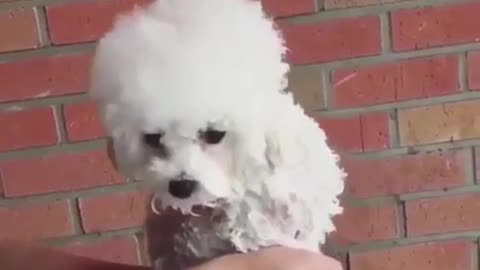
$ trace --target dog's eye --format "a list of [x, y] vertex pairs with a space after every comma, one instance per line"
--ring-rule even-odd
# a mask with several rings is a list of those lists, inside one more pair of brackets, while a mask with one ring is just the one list
[[162, 138], [163, 134], [161, 133], [147, 133], [143, 135], [143, 140], [145, 144], [153, 148], [158, 148], [161, 146], [160, 139]]
[[225, 137], [226, 133], [225, 131], [213, 130], [214, 129], [209, 129], [201, 133], [201, 138], [205, 143], [210, 144], [217, 144], [221, 142], [224, 137]]

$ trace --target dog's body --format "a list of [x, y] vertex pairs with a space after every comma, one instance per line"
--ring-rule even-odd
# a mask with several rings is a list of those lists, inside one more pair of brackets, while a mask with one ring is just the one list
[[[337, 197], [343, 190], [344, 171], [337, 166], [338, 156], [327, 146], [325, 133], [294, 101], [291, 94], [285, 92], [288, 66], [283, 60], [285, 49], [281, 35], [264, 15], [259, 1], [237, 0], [158, 0], [144, 9], [138, 9], [129, 16], [122, 16], [99, 44], [93, 69], [92, 94], [99, 101], [106, 126], [112, 138], [119, 168], [127, 176], [151, 180], [157, 184], [155, 197], [163, 208], [173, 208], [192, 218], [181, 221], [171, 243], [173, 254], [168, 254], [170, 261], [210, 258], [230, 250], [245, 252], [272, 245], [283, 245], [317, 251], [327, 233], [335, 229], [330, 217], [341, 212]], [[208, 210], [208, 219], [194, 217], [196, 205]]]

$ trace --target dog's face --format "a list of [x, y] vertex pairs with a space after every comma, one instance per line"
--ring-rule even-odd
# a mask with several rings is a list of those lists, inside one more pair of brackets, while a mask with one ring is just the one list
[[143, 161], [143, 173], [148, 179], [156, 182], [156, 196], [163, 204], [188, 211], [195, 205], [200, 204], [204, 205], [229, 196], [232, 190], [231, 186], [235, 180], [233, 144], [233, 135], [226, 126], [218, 124], [207, 124], [196, 127], [181, 125], [181, 123], [172, 123], [166, 128], [141, 133], [141, 146], [144, 150]]
[[[287, 131], [273, 131], [272, 126], [280, 126], [285, 123], [274, 124], [285, 106], [277, 104], [278, 96], [286, 87], [286, 75], [290, 67], [284, 60], [286, 49], [282, 36], [273, 23], [264, 13], [260, 1], [236, 0], [209, 0], [201, 1], [177, 0], [173, 1], [154, 1], [144, 9], [119, 17], [112, 30], [99, 41], [93, 62], [90, 92], [100, 105], [106, 128], [114, 142], [115, 158], [122, 173], [128, 177], [145, 178], [158, 184], [157, 196], [163, 204], [189, 211], [193, 205], [211, 203], [223, 198], [230, 198], [244, 187], [242, 180], [255, 178], [270, 167], [266, 156], [267, 145], [273, 134], [286, 137]], [[277, 152], [281, 143], [273, 141], [271, 149]]]

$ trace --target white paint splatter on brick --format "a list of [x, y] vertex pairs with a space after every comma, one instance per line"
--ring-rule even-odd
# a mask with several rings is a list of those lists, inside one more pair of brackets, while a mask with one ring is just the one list
[[334, 84], [335, 87], [339, 86], [347, 82], [357, 76], [358, 73], [356, 72], [354, 73], [353, 73], [340, 80]]

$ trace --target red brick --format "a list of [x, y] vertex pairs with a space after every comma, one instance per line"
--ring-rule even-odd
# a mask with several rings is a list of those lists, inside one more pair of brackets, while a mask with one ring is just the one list
[[396, 51], [403, 51], [417, 49], [422, 49], [450, 45], [460, 44], [480, 41], [480, 20], [477, 19], [480, 12], [480, 2], [475, 2], [450, 5], [445, 5], [438, 7], [430, 7], [397, 11], [392, 13], [392, 33], [393, 49]]
[[467, 152], [457, 151], [449, 152], [437, 152], [425, 154], [398, 156], [379, 159], [357, 159], [344, 157], [341, 162], [348, 174], [346, 185], [346, 193], [352, 197], [362, 198], [418, 192], [436, 190], [454, 187], [459, 187], [465, 185], [466, 171], [471, 161], [470, 157]]
[[80, 208], [83, 227], [86, 232], [98, 232], [102, 231], [123, 229], [143, 225], [145, 221], [147, 213], [147, 209], [150, 204], [150, 194], [144, 191], [135, 191], [135, 192], [108, 194], [102, 196], [87, 198], [82, 198], [80, 201]]
[[317, 9], [315, 0], [261, 0], [264, 8], [265, 12], [271, 16], [276, 17], [281, 17], [297, 15], [312, 13], [316, 11]]
[[396, 206], [392, 205], [385, 205], [387, 206], [373, 207], [345, 207], [344, 212], [333, 219], [336, 226], [336, 231], [331, 234], [333, 239], [337, 244], [344, 245], [358, 244], [360, 243], [379, 240], [385, 240], [398, 238], [399, 234], [397, 226], [398, 211]]
[[407, 0], [323, 0], [325, 10], [344, 8], [357, 7], [365, 6], [382, 4], [391, 3], [401, 2]]
[[67, 236], [74, 233], [69, 207], [66, 201], [30, 205], [18, 206], [13, 208], [0, 207], [0, 239], [23, 240], [35, 240], [56, 237]]
[[477, 212], [480, 206], [480, 194], [468, 194], [458, 196], [411, 201], [406, 203], [407, 225], [407, 232], [409, 236], [416, 236], [430, 234], [443, 233], [461, 231], [476, 230], [480, 229], [480, 217]]
[[480, 107], [480, 102], [477, 100], [468, 100], [461, 102], [445, 103], [443, 104], [399, 110], [398, 115], [398, 122], [400, 145], [406, 146], [458, 141], [462, 140], [475, 139], [480, 137], [480, 127], [479, 123]]
[[20, 111], [0, 113], [0, 125], [2, 128], [0, 139], [0, 151], [23, 149], [29, 147], [44, 146], [56, 144], [58, 141], [57, 130], [53, 108], [49, 107], [48, 108], [44, 108]]
[[282, 24], [281, 27], [283, 31], [287, 46], [289, 50], [287, 54], [288, 61], [293, 64], [306, 64], [327, 62], [337, 60], [366, 56], [376, 55], [381, 52], [380, 22], [378, 17], [358, 17], [360, 18], [346, 19], [308, 24]]
[[355, 253], [350, 255], [350, 270], [401, 270], [410, 269], [433, 270], [460, 270], [473, 269], [474, 263], [473, 256], [475, 247], [472, 242], [464, 241], [453, 241], [449, 242], [443, 242], [420, 244], [408, 246], [396, 247], [391, 249], [371, 251], [364, 253]]
[[69, 104], [65, 104], [64, 106], [65, 126], [67, 130], [67, 134], [68, 140], [72, 142], [81, 141], [92, 139], [96, 139], [104, 137], [107, 134], [99, 118], [97, 108], [95, 103], [91, 102], [81, 102], [83, 103]]
[[85, 243], [74, 243], [62, 248], [62, 251], [75, 255], [103, 261], [132, 265], [139, 265], [137, 243], [133, 236], [128, 236], [124, 237]]
[[54, 56], [31, 59], [17, 62], [0, 63], [0, 81], [2, 84], [2, 91], [0, 91], [0, 102], [30, 99], [79, 93], [83, 92], [88, 88], [91, 54], [76, 54], [74, 55]]
[[352, 69], [335, 71], [333, 77], [335, 101], [334, 106], [343, 108], [346, 107], [354, 107], [386, 103], [398, 101], [440, 96], [454, 93], [459, 91], [458, 68], [458, 61], [457, 57], [451, 56], [441, 56], [433, 58], [424, 58], [392, 63], [383, 64]]
[[480, 90], [480, 72], [479, 74], [480, 66], [480, 51], [475, 51], [477, 52], [472, 52], [468, 53], [467, 63], [468, 69], [468, 85], [470, 89], [475, 90]]
[[0, 13], [0, 52], [15, 51], [35, 48], [39, 47], [40, 43], [38, 38], [35, 15], [33, 9], [19, 8]]
[[390, 147], [389, 115], [386, 113], [369, 113], [361, 116], [362, 135], [363, 145], [363, 151], [375, 151], [387, 149]]
[[131, 11], [137, 5], [143, 5], [151, 1], [148, 0], [118, 0], [96, 1], [91, 0], [82, 2], [68, 3], [64, 3], [51, 5], [46, 8], [51, 41], [55, 44], [65, 44], [94, 41], [102, 37], [112, 26], [117, 15]]
[[5, 196], [12, 197], [54, 192], [80, 190], [93, 187], [109, 185], [120, 183], [123, 181], [114, 169], [104, 149], [92, 151], [51, 155], [47, 155], [37, 158], [24, 159], [8, 161], [0, 163], [0, 171], [3, 181]]
[[[330, 146], [341, 152], [357, 152], [363, 150], [362, 145], [361, 124], [360, 117], [342, 118], [322, 118], [315, 118], [318, 122], [320, 127], [324, 130], [327, 136], [327, 141]], [[348, 132], [345, 132], [346, 127], [348, 127]]]
[[[337, 118], [315, 117], [320, 126], [326, 133], [330, 146], [341, 152], [348, 152], [371, 151], [380, 150], [388, 148], [390, 144], [389, 139], [390, 134], [389, 129], [389, 116], [385, 113], [371, 113], [363, 115], [345, 118]], [[349, 132], [345, 132], [345, 127], [348, 127]]]

